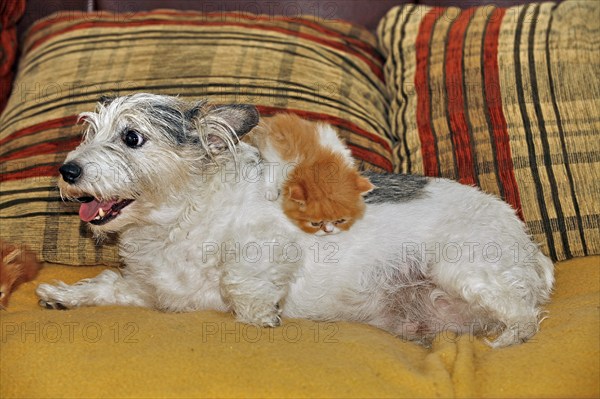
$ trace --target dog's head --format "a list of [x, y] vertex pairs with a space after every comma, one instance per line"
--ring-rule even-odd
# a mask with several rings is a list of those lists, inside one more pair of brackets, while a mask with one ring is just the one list
[[159, 204], [173, 197], [190, 179], [194, 174], [201, 173], [204, 167], [235, 156], [235, 146], [240, 138], [255, 126], [260, 118], [255, 106], [238, 104], [218, 106], [209, 106], [206, 101], [188, 103], [174, 97], [140, 93], [127, 96], [112, 98], [103, 98], [98, 104], [96, 112], [83, 113], [81, 117], [87, 124], [82, 143], [69, 154], [60, 169], [59, 187], [64, 198], [81, 202], [79, 213], [81, 219], [93, 225], [96, 232], [118, 231], [132, 220], [126, 216], [136, 217], [130, 209], [136, 209], [135, 202]]

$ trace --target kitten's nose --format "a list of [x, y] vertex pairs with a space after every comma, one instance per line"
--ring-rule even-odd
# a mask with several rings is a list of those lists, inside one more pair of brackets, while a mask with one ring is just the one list
[[329, 233], [333, 232], [334, 228], [334, 227], [333, 223], [326, 223], [322, 225], [322, 230], [327, 233]]
[[82, 171], [81, 167], [74, 163], [70, 162], [62, 165], [59, 169], [60, 174], [61, 174], [64, 181], [71, 184], [75, 183], [81, 175]]

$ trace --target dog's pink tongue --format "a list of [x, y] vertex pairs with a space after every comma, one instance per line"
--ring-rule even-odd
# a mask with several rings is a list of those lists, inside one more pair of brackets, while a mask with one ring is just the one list
[[96, 200], [86, 203], [82, 203], [80, 207], [79, 214], [80, 218], [85, 222], [88, 222], [94, 219], [98, 215], [101, 208], [106, 212], [117, 202], [115, 201], [110, 201], [100, 202]]

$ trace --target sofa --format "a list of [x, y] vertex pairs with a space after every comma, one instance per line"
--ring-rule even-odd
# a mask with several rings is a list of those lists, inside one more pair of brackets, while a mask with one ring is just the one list
[[[0, 238], [30, 248], [45, 265], [35, 280], [20, 285], [0, 315], [0, 398], [112, 397], [424, 397], [600, 397], [600, 271], [600, 37], [598, 31], [599, 4], [592, 0], [564, 0], [559, 2], [427, 0], [217, 2], [182, 0], [166, 2], [102, 0], [7, 0], [1, 3], [0, 118]], [[285, 319], [280, 327], [268, 329], [237, 323], [232, 314], [212, 311], [168, 313], [142, 308], [97, 307], [59, 311], [39, 308], [35, 290], [39, 283], [60, 280], [69, 284], [121, 265], [114, 238], [99, 244], [77, 217], [77, 205], [63, 202], [56, 187], [57, 169], [68, 152], [77, 146], [83, 129], [77, 114], [93, 110], [99, 96], [143, 91], [176, 95], [186, 99], [208, 98], [215, 103], [254, 103], [264, 117], [283, 110], [335, 125], [362, 169], [379, 172], [410, 173], [454, 179], [500, 197], [513, 206], [541, 250], [555, 261], [555, 289], [539, 332], [526, 343], [493, 350], [479, 337], [441, 333], [428, 348], [369, 326], [355, 323]]]

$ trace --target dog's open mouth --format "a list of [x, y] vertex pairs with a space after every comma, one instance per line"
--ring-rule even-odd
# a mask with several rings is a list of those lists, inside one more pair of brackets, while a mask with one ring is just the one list
[[132, 199], [100, 201], [92, 197], [82, 197], [77, 199], [81, 204], [79, 211], [80, 220], [96, 225], [103, 225], [116, 218], [120, 214], [121, 210], [133, 202]]

